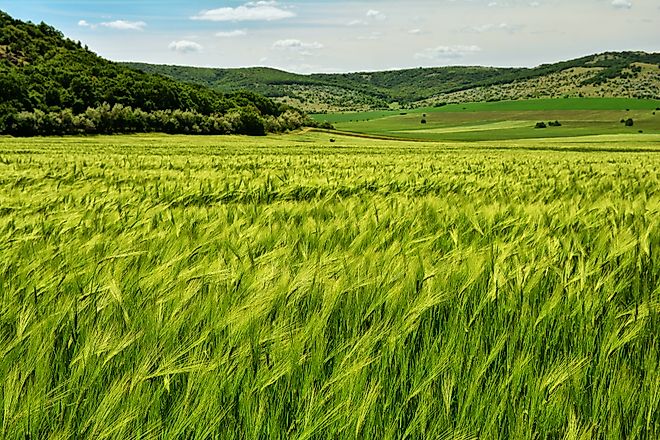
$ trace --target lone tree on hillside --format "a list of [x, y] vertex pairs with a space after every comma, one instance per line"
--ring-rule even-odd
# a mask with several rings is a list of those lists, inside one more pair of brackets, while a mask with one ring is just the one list
[[634, 122], [632, 118], [628, 118], [625, 122], [625, 126], [628, 127], [632, 127], [634, 124]]
[[546, 122], [537, 122], [535, 126], [535, 128], [539, 129], [543, 128], [547, 128], [546, 124], [544, 123]]

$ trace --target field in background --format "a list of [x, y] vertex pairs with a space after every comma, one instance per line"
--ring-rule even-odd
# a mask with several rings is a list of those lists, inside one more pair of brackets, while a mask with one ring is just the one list
[[[660, 101], [611, 98], [569, 98], [564, 99], [542, 99], [519, 101], [485, 102], [447, 105], [435, 108], [423, 108], [410, 111], [379, 111], [359, 113], [339, 113], [314, 115], [315, 120], [332, 122], [338, 130], [377, 136], [438, 141], [478, 141], [558, 137], [562, 138], [606, 134], [629, 134], [642, 132], [660, 134]], [[560, 121], [562, 127], [535, 128], [536, 122], [551, 122]], [[621, 121], [633, 118], [634, 125], [628, 128]]]
[[660, 253], [660, 135], [638, 134], [476, 143], [435, 143], [384, 141], [316, 132], [262, 138], [148, 136], [22, 139], [0, 138], [0, 359], [2, 438], [279, 438], [283, 439], [394, 438], [486, 439], [579, 438], [647, 439], [660, 437]]

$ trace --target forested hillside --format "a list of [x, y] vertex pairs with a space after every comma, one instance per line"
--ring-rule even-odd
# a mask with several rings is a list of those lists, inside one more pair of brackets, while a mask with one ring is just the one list
[[313, 112], [425, 106], [453, 102], [561, 97], [614, 97], [660, 99], [660, 54], [639, 52], [610, 52], [532, 68], [500, 68], [480, 66], [424, 68], [377, 72], [301, 75], [265, 68], [233, 69], [216, 69], [140, 64], [133, 63], [128, 65], [145, 72], [156, 73], [195, 84], [207, 86], [221, 92], [230, 92], [244, 89], [255, 90], [269, 97]]
[[305, 122], [305, 116], [298, 111], [254, 93], [241, 91], [227, 95], [198, 85], [184, 83], [159, 75], [143, 73], [99, 57], [81, 44], [65, 38], [61, 32], [44, 23], [37, 25], [16, 20], [0, 10], [0, 132], [17, 135], [162, 131], [172, 133], [228, 133], [263, 134], [267, 131], [281, 131], [298, 127]]

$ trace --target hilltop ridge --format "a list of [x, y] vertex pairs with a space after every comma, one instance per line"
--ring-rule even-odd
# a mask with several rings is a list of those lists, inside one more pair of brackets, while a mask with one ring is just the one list
[[468, 66], [404, 69], [389, 71], [302, 75], [264, 67], [229, 69], [202, 68], [136, 63], [123, 64], [144, 72], [155, 73], [186, 82], [206, 86], [221, 92], [229, 92], [246, 89], [253, 90], [275, 100], [297, 106], [311, 112], [417, 107], [456, 102], [562, 97], [618, 97], [648, 99], [660, 99], [660, 54], [640, 52], [606, 52], [561, 62], [546, 64], [531, 68], [519, 68]]

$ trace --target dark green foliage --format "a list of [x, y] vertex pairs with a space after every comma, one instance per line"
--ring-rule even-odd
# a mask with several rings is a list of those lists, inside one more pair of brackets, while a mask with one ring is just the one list
[[559, 127], [563, 125], [558, 121], [557, 120], [555, 121], [549, 121], [547, 125], [551, 127]]
[[283, 132], [296, 129], [304, 125], [315, 126], [319, 125], [296, 112], [290, 110], [277, 117], [271, 116], [263, 117], [255, 107], [246, 107], [234, 109], [225, 114], [216, 114], [206, 115], [195, 111], [175, 110], [157, 110], [150, 112], [117, 104], [111, 107], [106, 102], [99, 107], [88, 108], [84, 113], [76, 115], [70, 108], [46, 113], [38, 109], [32, 112], [9, 113], [0, 118], [0, 132], [22, 137], [44, 135], [100, 134], [159, 132], [173, 134], [187, 134], [210, 135], [239, 134], [262, 136], [269, 132]]
[[[108, 61], [87, 50], [79, 43], [67, 39], [57, 30], [43, 23], [37, 25], [19, 21], [0, 11], [0, 132], [23, 136], [80, 133], [124, 133], [154, 131], [164, 131], [170, 133], [238, 133], [264, 135], [267, 126], [278, 132], [282, 124], [267, 124], [265, 119], [278, 119], [286, 112], [295, 110], [252, 92], [224, 94], [196, 84], [185, 84], [163, 76], [139, 72], [122, 65]], [[286, 130], [297, 128], [309, 122], [301, 113], [298, 118], [287, 117]]]
[[[641, 67], [632, 65], [632, 63], [643, 63], [656, 64], [660, 59], [660, 54], [655, 53], [635, 52], [624, 52], [620, 53], [614, 52], [609, 52], [591, 57], [593, 59], [586, 63], [590, 67], [600, 67], [604, 69], [593, 77], [583, 82], [583, 85], [600, 85], [613, 78], [630, 78], [641, 72]], [[624, 69], [628, 69], [633, 73], [624, 73]]]
[[427, 122], [427, 120], [426, 119], [422, 119], [421, 122], [421, 124], [426, 124]]
[[545, 122], [537, 122], [535, 126], [535, 128], [539, 129], [546, 128], [547, 128], [547, 124], [546, 126]]
[[634, 122], [632, 118], [628, 118], [625, 122], [625, 126], [628, 127], [632, 127], [634, 124]]

